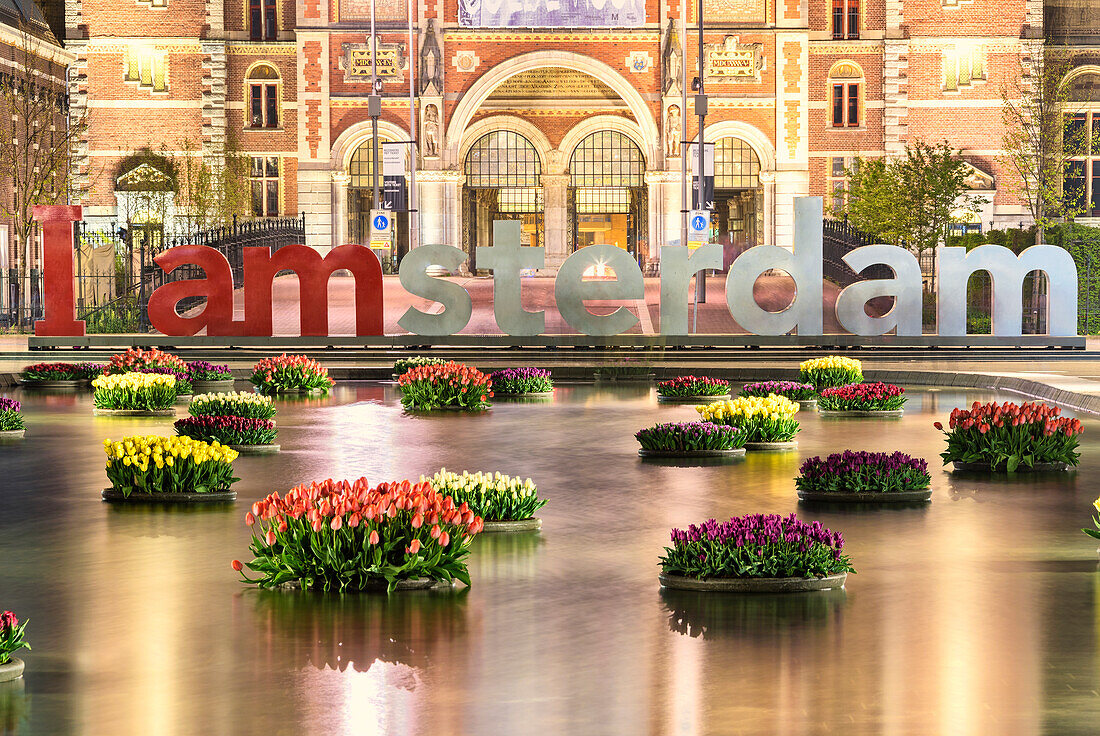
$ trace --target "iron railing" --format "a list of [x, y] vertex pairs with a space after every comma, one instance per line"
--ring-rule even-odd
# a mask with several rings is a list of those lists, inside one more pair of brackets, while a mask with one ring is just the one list
[[879, 243], [880, 239], [862, 231], [845, 221], [831, 220], [826, 219], [823, 223], [823, 275], [843, 288], [862, 279], [888, 279], [893, 277], [892, 269], [883, 264], [873, 264], [859, 273], [854, 272], [842, 259], [845, 255], [856, 248]]

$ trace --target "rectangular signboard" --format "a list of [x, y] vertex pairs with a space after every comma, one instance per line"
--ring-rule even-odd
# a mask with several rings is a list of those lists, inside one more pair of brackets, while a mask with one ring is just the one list
[[583, 28], [616, 28], [644, 26], [646, 21], [644, 0], [578, 0], [563, 3], [556, 0], [459, 0], [459, 24], [465, 27], [476, 28], [521, 28], [532, 27], [547, 28], [560, 27]]

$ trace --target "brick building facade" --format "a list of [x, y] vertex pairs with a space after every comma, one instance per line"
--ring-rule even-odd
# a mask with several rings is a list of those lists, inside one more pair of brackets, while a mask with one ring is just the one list
[[[610, 28], [545, 27], [475, 0], [421, 0], [412, 7], [415, 39], [410, 49], [406, 0], [377, 0], [378, 64], [382, 77], [381, 144], [409, 141], [409, 76], [413, 75], [418, 160], [419, 242], [486, 246], [494, 219], [522, 219], [524, 243], [545, 245], [551, 267], [578, 247], [594, 243], [619, 244], [646, 260], [656, 257], [657, 245], [680, 239], [682, 120], [689, 140], [697, 134], [692, 104], [682, 107], [681, 70], [696, 70], [698, 26], [693, 5], [681, 30], [682, 0], [624, 0], [603, 5]], [[706, 0], [704, 24], [709, 107], [704, 136], [716, 145], [716, 201], [712, 225], [721, 241], [736, 245], [792, 242], [794, 197], [812, 194], [831, 200], [843, 186], [843, 170], [854, 158], [899, 154], [908, 140], [950, 141], [973, 167], [972, 184], [992, 201], [974, 219], [1003, 228], [1027, 219], [1007, 171], [998, 163], [1002, 88], [1043, 33], [1043, 0]], [[114, 223], [133, 215], [116, 189], [119, 162], [136, 149], [197, 150], [216, 158], [230, 139], [252, 160], [253, 207], [257, 215], [306, 213], [308, 243], [320, 247], [367, 241], [372, 179], [369, 1], [354, 0], [67, 0], [66, 43], [77, 58], [71, 89], [73, 103], [87, 110], [90, 130], [77, 158], [92, 191], [84, 203], [89, 220]], [[408, 215], [398, 217], [398, 241], [407, 244]]]

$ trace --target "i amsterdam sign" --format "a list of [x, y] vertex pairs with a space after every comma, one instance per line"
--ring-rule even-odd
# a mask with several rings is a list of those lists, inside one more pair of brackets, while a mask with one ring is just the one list
[[[328, 336], [328, 280], [333, 273], [344, 268], [355, 278], [356, 336], [383, 337], [382, 270], [377, 256], [366, 246], [345, 243], [324, 255], [305, 245], [288, 245], [273, 253], [266, 247], [244, 247], [244, 320], [234, 321], [234, 280], [226, 257], [211, 247], [191, 245], [172, 248], [156, 256], [155, 263], [168, 274], [188, 263], [202, 268], [205, 278], [168, 282], [154, 291], [147, 302], [150, 322], [164, 336], [193, 336], [205, 329], [209, 337], [272, 337], [272, 286], [276, 273], [290, 269], [298, 275], [301, 301], [312, 308], [300, 310], [302, 336]], [[797, 331], [798, 338], [823, 335], [822, 198], [796, 198], [794, 250], [761, 245], [743, 252], [732, 264], [726, 279], [725, 301], [733, 320], [754, 335], [781, 336]], [[993, 335], [999, 337], [1020, 337], [1024, 277], [1035, 270], [1046, 273], [1049, 284], [1048, 332], [1051, 338], [1072, 338], [1077, 332], [1077, 276], [1074, 262], [1067, 251], [1051, 245], [1030, 246], [1018, 256], [996, 244], [974, 248], [946, 247], [939, 249], [938, 296], [938, 338], [966, 337], [966, 286], [972, 272], [988, 271], [993, 283]], [[916, 257], [906, 249], [890, 245], [873, 245], [853, 249], [843, 259], [857, 273], [874, 264], [888, 265], [895, 277], [859, 281], [841, 290], [834, 306], [839, 324], [856, 336], [921, 336], [922, 321], [922, 275]], [[568, 325], [588, 336], [615, 336], [632, 329], [639, 319], [623, 307], [606, 316], [589, 313], [584, 300], [644, 300], [644, 281], [637, 263], [629, 253], [615, 246], [589, 246], [574, 253], [561, 265], [554, 284], [555, 304]], [[400, 285], [410, 293], [444, 305], [439, 315], [409, 307], [398, 321], [400, 327], [418, 336], [454, 336], [468, 324], [473, 310], [471, 296], [461, 285], [428, 275], [429, 266], [458, 269], [468, 257], [461, 249], [444, 245], [422, 245], [406, 255], [400, 266]], [[75, 319], [72, 223], [81, 219], [80, 206], [38, 206], [33, 214], [43, 225], [45, 318], [35, 323], [36, 337], [83, 337], [85, 322]], [[518, 221], [494, 222], [494, 246], [477, 248], [477, 264], [494, 272], [494, 316], [499, 329], [508, 336], [536, 336], [545, 333], [544, 311], [528, 312], [521, 301], [521, 271], [545, 266], [544, 247], [521, 247]], [[698, 271], [723, 268], [722, 246], [710, 242], [693, 251], [680, 245], [661, 248], [660, 304], [661, 336], [688, 336], [689, 281]], [[772, 313], [757, 305], [752, 295], [757, 277], [773, 268], [787, 272], [796, 283], [796, 298], [786, 310]], [[864, 305], [875, 297], [893, 297], [894, 307], [883, 316], [868, 316]], [[194, 316], [180, 315], [175, 308], [182, 299], [204, 297], [207, 306]], [[615, 273], [615, 280], [588, 281], [582, 275], [599, 263]], [[1079, 337], [1058, 344], [1080, 344]]]

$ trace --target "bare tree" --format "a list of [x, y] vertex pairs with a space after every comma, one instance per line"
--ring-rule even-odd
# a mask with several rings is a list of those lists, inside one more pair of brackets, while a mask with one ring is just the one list
[[[33, 205], [68, 203], [72, 193], [69, 172], [73, 149], [86, 128], [86, 119], [73, 119], [69, 112], [65, 63], [58, 55], [59, 49], [52, 41], [37, 35], [27, 26], [20, 28], [19, 42], [4, 50], [10, 64], [9, 71], [0, 76], [0, 104], [4, 116], [0, 125], [0, 180], [9, 191], [7, 196], [0, 196], [0, 213], [10, 220], [14, 237], [13, 250], [20, 285], [29, 283], [29, 270], [37, 261], [34, 245], [35, 224], [32, 215]], [[26, 293], [20, 299], [26, 304]]]
[[1069, 190], [1063, 181], [1065, 169], [1071, 158], [1084, 149], [1088, 134], [1084, 127], [1072, 124], [1072, 104], [1064, 80], [1072, 65], [1072, 59], [1049, 48], [1044, 49], [1042, 42], [1031, 42], [1027, 56], [1021, 57], [1019, 74], [1011, 85], [1002, 86], [1002, 116], [1004, 127], [1001, 159], [1017, 177], [1017, 195], [1025, 202], [1036, 225], [1036, 244], [1043, 241], [1046, 228], [1059, 219], [1075, 217], [1083, 210], [1083, 192]]
[[249, 171], [250, 159], [238, 151], [234, 140], [230, 139], [226, 143], [224, 152], [219, 156], [202, 155], [190, 140], [181, 141], [178, 147], [182, 152], [176, 164], [179, 175], [177, 209], [186, 220], [191, 231], [226, 225], [232, 223], [234, 216], [247, 214], [250, 210]]

